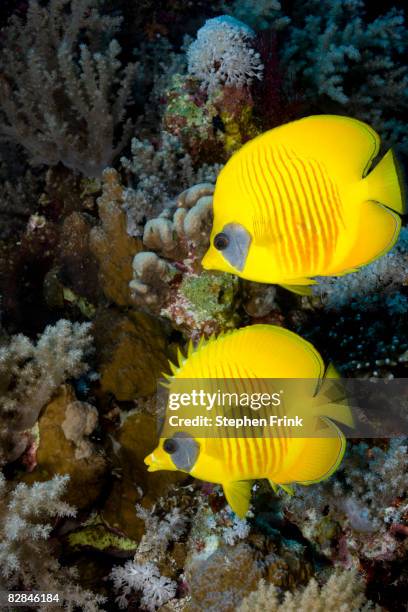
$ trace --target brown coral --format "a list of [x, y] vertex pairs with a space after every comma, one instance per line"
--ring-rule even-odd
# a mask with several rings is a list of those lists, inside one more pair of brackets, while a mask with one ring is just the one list
[[67, 439], [63, 429], [63, 424], [66, 419], [66, 412], [68, 408], [76, 399], [71, 387], [65, 385], [57, 396], [48, 404], [39, 420], [39, 445], [36, 453], [37, 467], [33, 472], [23, 477], [24, 482], [31, 483], [38, 481], [44, 481], [56, 474], [64, 475], [68, 474], [70, 478], [67, 493], [67, 500], [78, 508], [84, 508], [94, 503], [101, 493], [105, 484], [105, 479], [107, 475], [107, 465], [104, 455], [100, 452], [93, 452], [91, 456], [86, 458], [77, 458], [77, 446], [71, 441]]
[[186, 609], [190, 612], [199, 612], [203, 610], [210, 612], [217, 612], [221, 610], [225, 612], [234, 612], [244, 597], [256, 588], [262, 572], [257, 565], [251, 548], [246, 544], [241, 543], [234, 547], [226, 546], [220, 548], [205, 560], [196, 563], [191, 567], [187, 569], [187, 578], [190, 586], [191, 600]]
[[99, 263], [99, 279], [104, 292], [108, 299], [120, 306], [128, 306], [131, 302], [129, 283], [133, 276], [132, 267], [132, 261], [134, 257], [142, 248], [139, 240], [128, 235], [126, 228], [126, 213], [122, 210], [123, 198], [123, 190], [118, 173], [113, 169], [107, 169], [103, 175], [103, 192], [98, 201], [99, 213], [101, 225], [92, 229], [90, 241], [91, 248]]
[[163, 372], [167, 371], [169, 355], [165, 331], [160, 322], [147, 314], [139, 312], [131, 311], [126, 315], [122, 315], [112, 310], [105, 310], [97, 314], [94, 326], [95, 340], [99, 360], [101, 390], [105, 393], [112, 394], [120, 401], [131, 401], [139, 397], [151, 396], [157, 389], [157, 383]]

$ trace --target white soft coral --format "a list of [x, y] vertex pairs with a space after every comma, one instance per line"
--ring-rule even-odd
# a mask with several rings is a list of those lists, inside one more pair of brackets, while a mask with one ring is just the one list
[[128, 602], [127, 597], [134, 591], [141, 591], [143, 594], [141, 600], [142, 607], [152, 612], [157, 608], [174, 598], [176, 592], [177, 584], [171, 579], [161, 575], [157, 566], [150, 562], [140, 563], [133, 561], [129, 561], [123, 566], [117, 566], [113, 568], [110, 577], [113, 582], [115, 591], [122, 591], [116, 600], [120, 608], [124, 609], [128, 607]]
[[231, 17], [223, 15], [206, 21], [203, 27], [197, 32], [197, 38], [190, 46], [187, 52], [188, 66], [189, 73], [201, 81], [202, 88], [210, 93], [222, 85], [242, 87], [251, 83], [254, 78], [262, 79], [263, 65], [259, 55], [251, 45], [255, 34], [246, 24]]

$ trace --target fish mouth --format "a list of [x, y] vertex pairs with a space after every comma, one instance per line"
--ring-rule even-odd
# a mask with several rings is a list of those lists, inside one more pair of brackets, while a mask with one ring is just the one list
[[153, 472], [165, 469], [154, 457], [153, 453], [149, 454], [144, 460], [144, 462], [148, 467], [147, 471], [149, 472]]
[[214, 269], [215, 265], [214, 264], [214, 258], [212, 255], [211, 250], [208, 250], [202, 259], [201, 264], [203, 268], [207, 270]]

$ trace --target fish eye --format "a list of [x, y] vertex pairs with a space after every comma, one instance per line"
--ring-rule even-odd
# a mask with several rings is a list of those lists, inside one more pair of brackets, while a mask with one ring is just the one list
[[163, 444], [163, 448], [165, 452], [171, 454], [175, 453], [178, 447], [178, 446], [177, 442], [173, 439], [166, 439]]
[[228, 247], [229, 243], [229, 238], [227, 234], [223, 232], [220, 232], [215, 236], [213, 244], [216, 249], [221, 251], [226, 249]]

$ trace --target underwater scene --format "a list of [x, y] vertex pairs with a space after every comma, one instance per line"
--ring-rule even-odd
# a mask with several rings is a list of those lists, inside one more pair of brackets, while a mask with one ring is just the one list
[[407, 611], [408, 607], [408, 236], [406, 192], [408, 149], [408, 37], [405, 2], [394, 0], [0, 0], [0, 611], [269, 612]]

